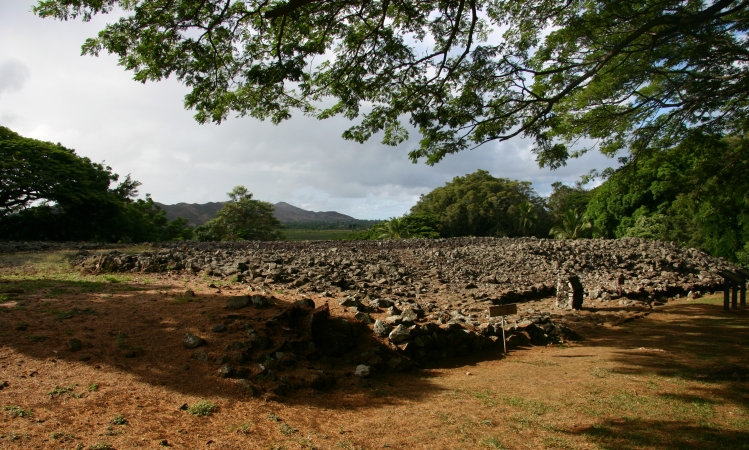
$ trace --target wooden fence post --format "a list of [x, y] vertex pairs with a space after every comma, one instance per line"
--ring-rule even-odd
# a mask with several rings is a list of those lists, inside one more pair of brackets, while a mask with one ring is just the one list
[[741, 276], [729, 271], [720, 271], [719, 273], [724, 279], [724, 310], [738, 309], [738, 296], [739, 286], [745, 286], [745, 281]]
[[749, 280], [749, 270], [742, 268], [738, 268], [735, 273], [743, 279], [743, 282], [740, 287], [740, 307], [745, 308], [746, 306], [746, 288], [747, 280]]

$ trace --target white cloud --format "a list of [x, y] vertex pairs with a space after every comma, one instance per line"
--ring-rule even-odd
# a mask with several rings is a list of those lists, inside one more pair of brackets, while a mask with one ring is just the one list
[[21, 90], [23, 86], [30, 76], [30, 70], [21, 61], [14, 59], [4, 61], [0, 62], [0, 97], [5, 92], [13, 92]]
[[0, 74], [0, 123], [26, 136], [60, 143], [95, 161], [105, 161], [123, 176], [129, 173], [144, 184], [140, 190], [161, 203], [222, 201], [234, 185], [245, 185], [258, 199], [287, 202], [312, 211], [334, 210], [360, 218], [384, 218], [405, 214], [421, 195], [457, 176], [484, 169], [496, 176], [532, 181], [539, 194], [550, 194], [550, 184], [555, 181], [573, 182], [593, 167], [604, 168], [613, 162], [593, 152], [554, 172], [538, 168], [526, 142], [519, 140], [502, 144], [489, 144], [475, 150], [449, 156], [435, 167], [410, 163], [406, 156], [418, 139], [395, 148], [384, 146], [374, 139], [362, 145], [344, 140], [339, 136], [351, 123], [341, 118], [320, 121], [300, 115], [277, 126], [248, 118], [231, 119], [221, 125], [198, 125], [182, 106], [186, 89], [173, 80], [144, 84], [134, 82], [112, 56], [80, 57], [80, 46], [86, 38], [95, 35], [111, 17], [98, 17], [88, 23], [41, 20], [29, 12], [34, 0], [21, 0], [0, 3], [0, 61], [13, 61], [11, 89], [2, 90], [4, 78]]

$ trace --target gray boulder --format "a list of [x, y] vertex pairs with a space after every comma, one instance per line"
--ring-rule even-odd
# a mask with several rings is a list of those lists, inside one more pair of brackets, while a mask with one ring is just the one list
[[249, 306], [251, 301], [249, 296], [238, 296], [227, 299], [226, 305], [227, 309], [240, 309]]
[[384, 321], [380, 320], [376, 320], [374, 324], [374, 330], [375, 334], [381, 337], [385, 337], [388, 336], [392, 329], [391, 325]]
[[81, 350], [82, 348], [82, 343], [79, 339], [75, 338], [72, 338], [68, 340], [68, 347], [71, 352], [76, 352]]
[[183, 340], [183, 346], [188, 349], [195, 348], [205, 345], [207, 342], [203, 339], [191, 333], [186, 333], [185, 337]]
[[418, 314], [412, 308], [408, 307], [404, 308], [400, 316], [403, 323], [412, 323], [417, 320], [418, 316]]
[[362, 312], [358, 312], [355, 314], [355, 318], [366, 324], [372, 324], [373, 322], [371, 317], [368, 313]]
[[403, 325], [399, 325], [393, 330], [392, 330], [388, 336], [389, 340], [393, 343], [396, 344], [400, 343], [410, 338], [410, 330]]
[[365, 378], [369, 376], [371, 371], [370, 367], [366, 365], [358, 365], [355, 370], [354, 375], [358, 377]]

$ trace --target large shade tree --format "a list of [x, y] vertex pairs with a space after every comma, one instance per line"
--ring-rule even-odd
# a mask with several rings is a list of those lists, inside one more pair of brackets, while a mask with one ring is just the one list
[[184, 104], [195, 111], [198, 122], [220, 121], [235, 113], [279, 122], [290, 117], [293, 109], [321, 118], [339, 115], [358, 120], [343, 136], [361, 142], [381, 131], [384, 144], [397, 145], [408, 138], [406, 120], [422, 134], [421, 144], [410, 152], [410, 159], [436, 163], [446, 155], [489, 142], [524, 136], [534, 141], [539, 165], [553, 168], [594, 147], [612, 157], [624, 148], [634, 155], [681, 141], [690, 130], [728, 134], [744, 132], [747, 119], [749, 2], [733, 0], [437, 0], [39, 0], [34, 10], [40, 17], [89, 20], [92, 16], [117, 10], [118, 18], [83, 45], [83, 53], [95, 55], [105, 51], [118, 55], [123, 66], [142, 82], [174, 76], [190, 89]]
[[[496, 178], [483, 169], [464, 176], [460, 176], [422, 196], [411, 210], [413, 214], [430, 215], [438, 218], [440, 235], [444, 237], [471, 236], [511, 236], [532, 234], [545, 226], [548, 220], [543, 200], [532, 188], [530, 182]], [[517, 226], [521, 221], [523, 207], [526, 214], [532, 214], [533, 218], [522, 229]]]
[[737, 136], [725, 137], [700, 134], [694, 134], [677, 147], [645, 157], [638, 158], [635, 162], [618, 170], [601, 185], [592, 191], [586, 214], [594, 222], [596, 234], [606, 237], [632, 236], [673, 241], [681, 245], [699, 248], [714, 255], [740, 261], [749, 267], [749, 179], [746, 172], [749, 167], [749, 144], [746, 139]]
[[165, 214], [148, 195], [143, 199], [137, 199], [139, 183], [128, 176], [117, 184], [119, 177], [109, 166], [94, 162], [61, 145], [24, 137], [0, 125], [0, 239], [39, 240], [154, 241], [191, 237], [191, 230], [186, 227], [187, 219], [179, 219], [169, 222]]

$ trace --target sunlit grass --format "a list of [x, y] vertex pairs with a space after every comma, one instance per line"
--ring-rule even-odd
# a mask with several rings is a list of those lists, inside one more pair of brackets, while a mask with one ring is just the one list
[[77, 252], [61, 251], [45, 253], [30, 253], [0, 254], [0, 291], [7, 289], [19, 290], [24, 294], [36, 294], [41, 293], [54, 297], [74, 293], [99, 293], [109, 289], [124, 290], [135, 290], [142, 289], [131, 283], [136, 280], [130, 274], [88, 274], [70, 265]]

